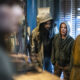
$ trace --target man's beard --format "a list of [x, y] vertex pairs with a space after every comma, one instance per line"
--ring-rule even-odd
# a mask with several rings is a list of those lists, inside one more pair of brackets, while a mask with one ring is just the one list
[[40, 31], [40, 37], [41, 41], [47, 41], [49, 38], [49, 31], [43, 27]]

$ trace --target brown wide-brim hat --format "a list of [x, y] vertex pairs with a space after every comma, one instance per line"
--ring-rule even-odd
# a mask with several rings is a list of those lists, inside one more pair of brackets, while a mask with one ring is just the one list
[[50, 20], [53, 20], [53, 18], [50, 14], [46, 13], [48, 14], [38, 15], [37, 18], [37, 23], [39, 24], [44, 23]]

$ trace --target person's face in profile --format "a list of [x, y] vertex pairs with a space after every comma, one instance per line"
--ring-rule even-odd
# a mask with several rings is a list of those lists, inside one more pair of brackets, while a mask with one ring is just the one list
[[18, 24], [23, 14], [23, 11], [21, 7], [17, 5], [11, 6], [11, 7], [7, 5], [6, 7], [6, 5], [2, 5], [1, 7], [0, 5], [0, 30], [7, 32], [13, 32], [17, 31], [18, 27]]
[[44, 28], [45, 26], [45, 29], [49, 30], [51, 27], [51, 21], [48, 21], [46, 22]]

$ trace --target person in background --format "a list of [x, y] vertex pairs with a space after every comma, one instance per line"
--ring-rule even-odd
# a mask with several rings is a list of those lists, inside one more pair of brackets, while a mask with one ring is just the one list
[[70, 76], [70, 80], [80, 80], [80, 36], [79, 34], [74, 42], [73, 48], [72, 51], [71, 62], [70, 67], [71, 71]]
[[63, 72], [64, 76], [64, 80], [69, 80], [70, 72], [70, 68], [69, 70], [70, 65], [70, 61], [72, 50], [74, 39], [69, 35], [70, 29], [70, 27], [68, 23], [67, 22], [63, 22], [60, 24], [59, 33], [60, 34], [56, 34], [54, 37], [52, 45], [52, 61], [54, 65], [54, 74], [60, 77], [62, 72]]
[[[15, 72], [14, 66], [13, 68], [14, 65], [10, 63], [11, 61], [11, 57], [10, 59], [9, 55], [11, 52], [10, 47], [11, 49], [11, 43], [10, 45], [9, 38], [10, 34], [17, 31], [18, 27], [18, 23], [21, 18], [23, 11], [23, 10], [19, 4], [22, 3], [20, 0], [13, 0], [15, 1], [11, 0], [7, 0], [3, 1], [1, 0], [0, 3], [0, 65], [1, 63], [0, 68], [0, 80], [13, 80], [14, 70]], [[16, 8], [17, 9], [19, 9], [17, 11], [20, 10], [20, 13], [16, 12]]]
[[38, 25], [32, 32], [31, 47], [31, 58], [32, 62], [36, 64], [38, 66], [43, 68], [43, 70], [45, 70], [51, 73], [52, 73], [52, 68], [51, 57], [52, 45], [51, 47], [52, 43], [52, 40], [54, 36], [54, 31], [51, 30], [54, 28], [53, 23], [53, 18], [49, 15], [51, 14], [44, 14], [46, 15], [39, 16], [37, 17]]

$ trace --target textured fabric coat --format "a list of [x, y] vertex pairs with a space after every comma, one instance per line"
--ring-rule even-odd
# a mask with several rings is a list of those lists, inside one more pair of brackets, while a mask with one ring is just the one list
[[80, 34], [76, 39], [74, 43], [72, 55], [71, 62], [71, 71], [70, 80], [80, 80]]
[[71, 28], [66, 24], [68, 23], [64, 23], [67, 25], [67, 34], [66, 39], [63, 40], [61, 37], [60, 31], [59, 34], [55, 35], [55, 38], [54, 36], [52, 47], [53, 47], [52, 50], [52, 60], [53, 64], [57, 63], [58, 64], [61, 66], [66, 66], [70, 64], [70, 59], [72, 51], [73, 44], [74, 40], [69, 34], [70, 30], [69, 28]]
[[[43, 18], [43, 16], [39, 18], [38, 19], [38, 25], [37, 26], [32, 32], [31, 45], [31, 55], [35, 55], [36, 53], [37, 57], [37, 60], [40, 66], [43, 66], [43, 62], [42, 62], [44, 58], [44, 51], [43, 42], [41, 41], [40, 34], [41, 34], [39, 30], [40, 26], [40, 24], [41, 24], [50, 20], [52, 20], [52, 17], [49, 15], [45, 15]], [[51, 34], [50, 32], [51, 36], [53, 33]], [[50, 40], [51, 40], [51, 39], [50, 38]]]

